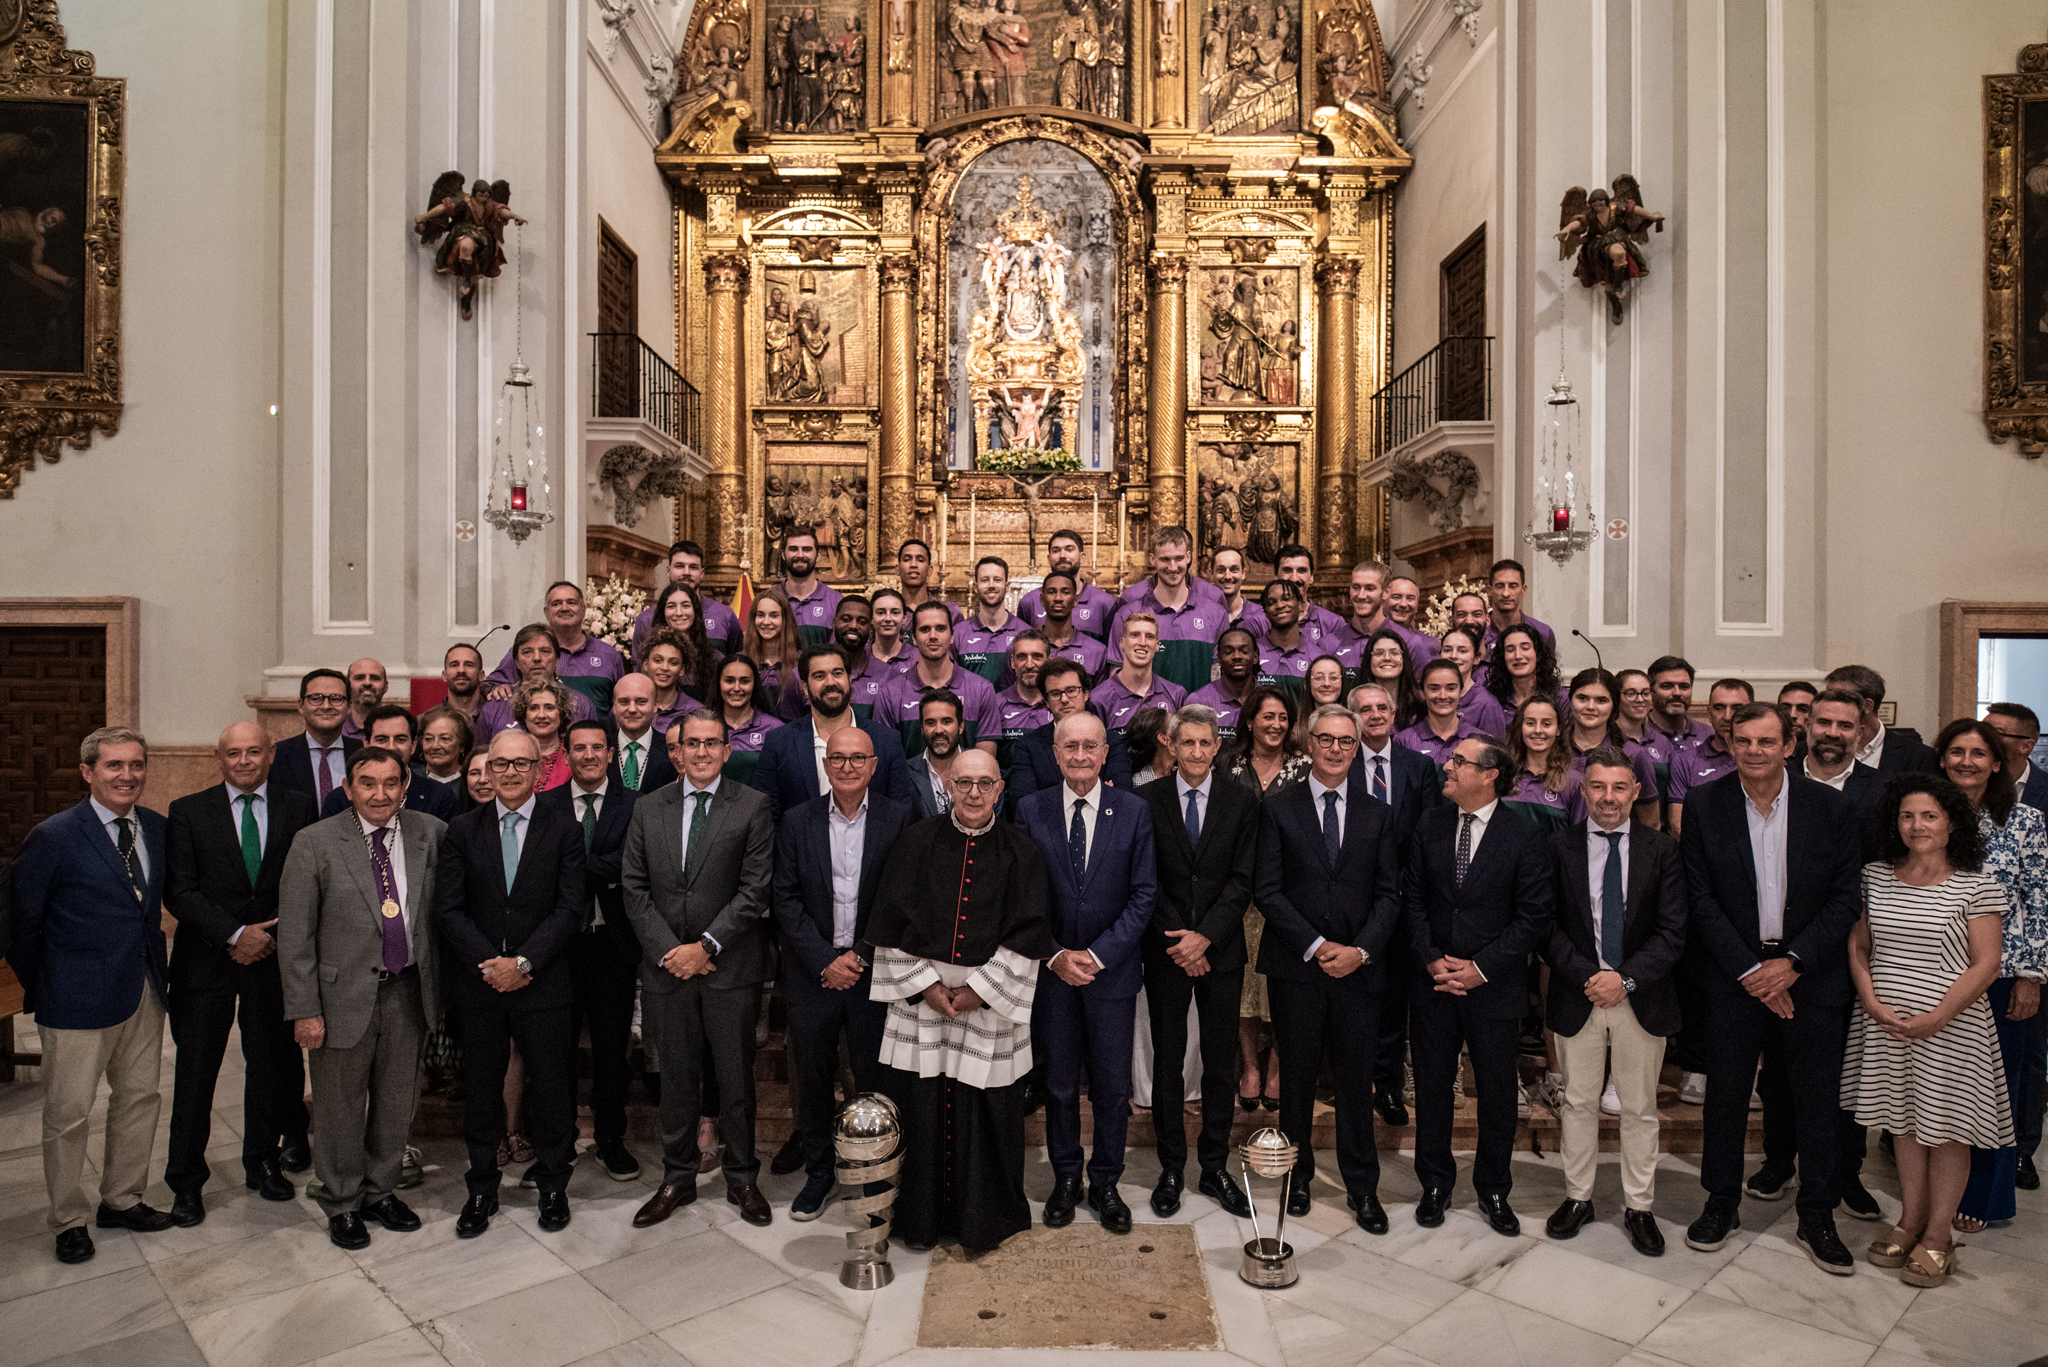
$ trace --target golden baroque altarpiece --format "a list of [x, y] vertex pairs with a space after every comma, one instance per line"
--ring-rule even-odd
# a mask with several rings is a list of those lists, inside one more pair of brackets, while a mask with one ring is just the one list
[[987, 0], [700, 0], [685, 41], [669, 132], [655, 156], [676, 191], [677, 352], [704, 398], [707, 481], [677, 505], [677, 533], [703, 542], [714, 583], [773, 573], [780, 536], [798, 525], [819, 536], [821, 572], [838, 584], [882, 583], [904, 538], [926, 539], [957, 596], [975, 554], [1002, 554], [1020, 577], [1043, 565], [1030, 535], [1073, 526], [1090, 542], [1084, 569], [1113, 589], [1140, 575], [1153, 530], [1176, 523], [1193, 531], [1201, 566], [1223, 547], [1243, 551], [1254, 586], [1287, 540], [1310, 547], [1322, 586], [1342, 584], [1355, 558], [1387, 552], [1382, 495], [1358, 489], [1355, 469], [1371, 442], [1369, 396], [1389, 377], [1393, 186], [1411, 163], [1395, 138], [1382, 36], [1365, 0]]

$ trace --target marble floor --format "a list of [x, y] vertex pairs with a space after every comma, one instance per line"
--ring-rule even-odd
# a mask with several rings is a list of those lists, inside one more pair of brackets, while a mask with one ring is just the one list
[[[372, 1246], [354, 1255], [330, 1246], [313, 1202], [265, 1203], [238, 1183], [239, 1059], [232, 1048], [217, 1098], [213, 1185], [205, 1224], [149, 1236], [97, 1230], [98, 1257], [75, 1268], [55, 1263], [45, 1227], [36, 1078], [0, 1087], [0, 1363], [100, 1367], [343, 1367], [566, 1367], [627, 1367], [954, 1363], [991, 1354], [915, 1348], [927, 1259], [895, 1249], [896, 1282], [877, 1294], [848, 1293], [835, 1279], [843, 1244], [833, 1206], [812, 1225], [785, 1218], [799, 1178], [767, 1178], [777, 1220], [764, 1230], [742, 1224], [712, 1175], [700, 1200], [654, 1230], [633, 1231], [629, 1219], [654, 1182], [614, 1183], [585, 1161], [570, 1188], [575, 1222], [554, 1236], [538, 1232], [532, 1193], [507, 1188], [504, 1214], [481, 1239], [457, 1247], [452, 1228], [462, 1197], [459, 1144], [430, 1143], [428, 1184], [407, 1194], [427, 1224], [411, 1236], [374, 1229]], [[1901, 1367], [1926, 1363], [2013, 1367], [2048, 1350], [2048, 1192], [2021, 1193], [2021, 1219], [1968, 1239], [1960, 1275], [1939, 1291], [1917, 1291], [1866, 1265], [1848, 1279], [1821, 1274], [1795, 1247], [1790, 1203], [1745, 1203], [1745, 1229], [1716, 1255], [1687, 1251], [1681, 1234], [1703, 1199], [1687, 1160], [1665, 1159], [1659, 1205], [1671, 1251], [1656, 1261], [1633, 1254], [1620, 1227], [1616, 1169], [1605, 1164], [1596, 1198], [1604, 1218], [1567, 1244], [1543, 1239], [1540, 1225], [1563, 1193], [1556, 1159], [1520, 1153], [1513, 1199], [1529, 1234], [1503, 1240], [1477, 1218], [1467, 1185], [1443, 1228], [1422, 1231], [1411, 1220], [1416, 1188], [1407, 1161], [1393, 1157], [1381, 1182], [1394, 1232], [1377, 1239], [1355, 1229], [1336, 1189], [1319, 1180], [1312, 1215], [1288, 1226], [1303, 1276], [1295, 1288], [1261, 1294], [1236, 1278], [1237, 1247], [1251, 1231], [1194, 1195], [1177, 1218], [1196, 1227], [1225, 1344], [1218, 1352], [1116, 1355], [1152, 1362], [1328, 1367], [1362, 1363], [1454, 1367], [1669, 1367]], [[1133, 1159], [1123, 1192], [1142, 1223], [1155, 1165], [1149, 1154]], [[1004, 1363], [1101, 1362], [1101, 1353], [1003, 1351]], [[1876, 1152], [1865, 1177], [1893, 1215], [1896, 1182]], [[1042, 1151], [1031, 1156], [1026, 1186], [1040, 1198], [1051, 1182]], [[1859, 1251], [1873, 1227], [1844, 1219], [1843, 1236]], [[168, 1125], [170, 1073], [167, 1045], [162, 1126]], [[160, 1182], [146, 1199], [168, 1205]]]

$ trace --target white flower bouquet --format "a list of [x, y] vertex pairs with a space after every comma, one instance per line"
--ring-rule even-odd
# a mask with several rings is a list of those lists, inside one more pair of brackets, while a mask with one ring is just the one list
[[587, 635], [604, 640], [624, 654], [630, 654], [633, 623], [649, 601], [646, 591], [626, 584], [617, 574], [611, 574], [601, 586], [594, 578], [586, 579], [584, 598], [586, 607], [583, 629]]

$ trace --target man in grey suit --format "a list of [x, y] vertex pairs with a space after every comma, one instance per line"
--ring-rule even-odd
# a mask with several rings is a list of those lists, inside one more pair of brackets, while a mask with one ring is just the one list
[[749, 1224], [768, 1225], [772, 1213], [755, 1183], [760, 1166], [754, 1150], [754, 1046], [760, 997], [755, 988], [770, 975], [767, 929], [772, 873], [773, 823], [765, 793], [721, 777], [730, 752], [725, 721], [716, 713], [695, 712], [679, 720], [667, 734], [669, 753], [682, 779], [636, 801], [623, 855], [622, 876], [627, 914], [642, 948], [643, 1022], [667, 1067], [659, 1105], [664, 1147], [664, 1183], [634, 1216], [635, 1227], [654, 1225], [696, 1198], [698, 1114], [707, 1041], [720, 1097], [728, 1198]]
[[313, 1159], [332, 1242], [347, 1250], [369, 1244], [365, 1215], [397, 1233], [418, 1230], [421, 1220], [395, 1193], [418, 1092], [418, 1071], [423, 1038], [440, 1013], [431, 919], [435, 876], [445, 824], [430, 814], [403, 809], [409, 776], [400, 758], [388, 749], [366, 747], [349, 756], [346, 785], [350, 810], [306, 828], [295, 838], [283, 872], [275, 933], [286, 1015], [306, 1050], [313, 1100]]

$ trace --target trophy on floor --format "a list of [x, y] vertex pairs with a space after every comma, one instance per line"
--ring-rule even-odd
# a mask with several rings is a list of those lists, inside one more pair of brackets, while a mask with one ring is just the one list
[[1260, 1235], [1255, 1203], [1251, 1203], [1255, 1238], [1244, 1244], [1240, 1275], [1246, 1283], [1269, 1290], [1294, 1285], [1299, 1275], [1294, 1263], [1294, 1250], [1282, 1240], [1291, 1181], [1298, 1149], [1279, 1129], [1268, 1127], [1253, 1133], [1241, 1147], [1241, 1161], [1245, 1171], [1248, 1204], [1251, 1186], [1250, 1174], [1282, 1181], [1275, 1235], [1269, 1239]]
[[840, 1270], [841, 1285], [856, 1290], [879, 1290], [893, 1281], [893, 1269], [887, 1257], [895, 1188], [892, 1180], [901, 1169], [901, 1124], [896, 1104], [879, 1093], [861, 1093], [846, 1103], [835, 1120], [834, 1131], [838, 1181], [849, 1193], [842, 1200], [842, 1208], [859, 1219], [861, 1226], [846, 1233], [849, 1253]]

